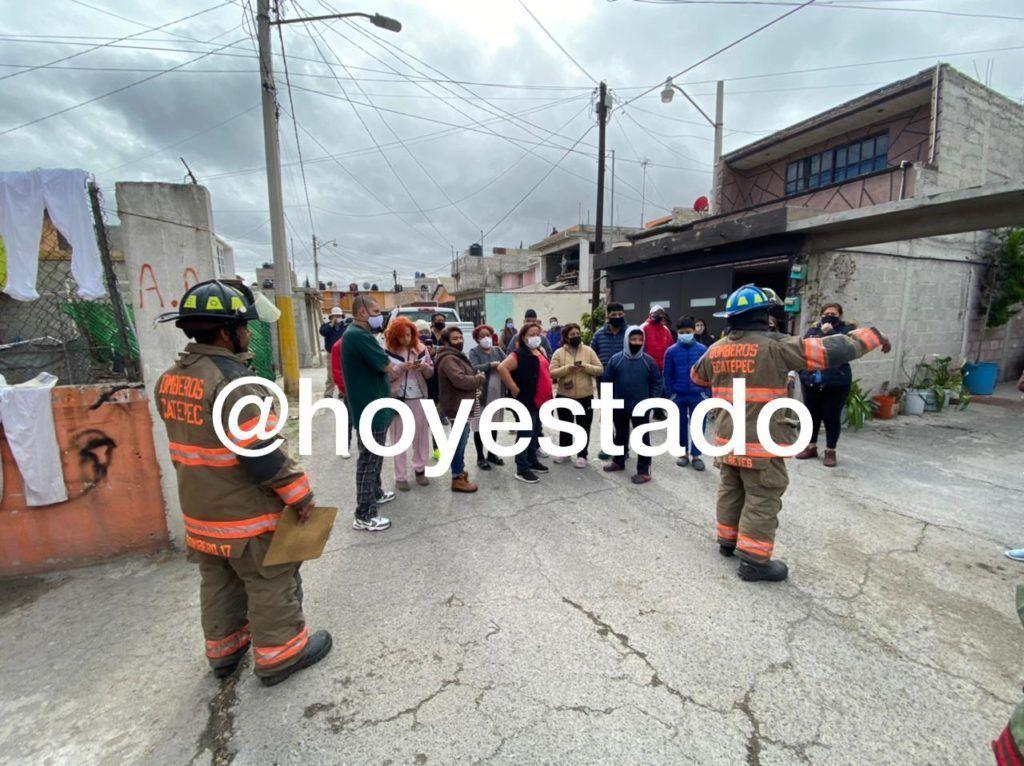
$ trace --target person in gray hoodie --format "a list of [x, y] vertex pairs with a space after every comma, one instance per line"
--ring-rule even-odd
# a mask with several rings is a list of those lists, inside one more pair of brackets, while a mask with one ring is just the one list
[[[663, 376], [654, 359], [644, 351], [644, 330], [638, 326], [630, 326], [625, 334], [624, 350], [612, 356], [602, 376], [602, 381], [612, 384], [614, 398], [623, 400], [624, 408], [615, 410], [613, 418], [616, 445], [624, 447], [624, 455], [615, 456], [604, 468], [605, 472], [623, 471], [628, 457], [628, 446], [631, 429], [647, 422], [648, 415], [636, 417], [632, 415], [633, 408], [645, 399], [661, 396], [663, 388]], [[651, 456], [638, 456], [637, 472], [630, 480], [639, 485], [650, 481]], [[649, 436], [644, 435], [644, 443], [650, 445]]]

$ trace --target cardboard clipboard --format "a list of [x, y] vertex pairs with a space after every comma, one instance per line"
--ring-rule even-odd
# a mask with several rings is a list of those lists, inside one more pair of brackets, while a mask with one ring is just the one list
[[312, 510], [307, 521], [302, 524], [298, 524], [298, 513], [295, 508], [287, 507], [283, 512], [279, 520], [263, 562], [265, 566], [305, 561], [315, 559], [321, 556], [332, 529], [339, 508], [318, 506]]

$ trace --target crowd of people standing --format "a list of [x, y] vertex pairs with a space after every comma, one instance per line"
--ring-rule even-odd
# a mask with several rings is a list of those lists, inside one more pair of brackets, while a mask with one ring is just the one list
[[[534, 485], [551, 469], [542, 461], [540, 408], [554, 397], [572, 399], [581, 406], [574, 413], [563, 407], [556, 412], [561, 421], [579, 426], [587, 436], [574, 455], [554, 458], [554, 462], [584, 469], [589, 466], [595, 397], [602, 382], [611, 384], [613, 397], [625, 403], [613, 416], [613, 442], [623, 453], [614, 457], [598, 450], [605, 473], [625, 471], [630, 460], [629, 434], [652, 418], [664, 419], [664, 410], [633, 416], [633, 406], [649, 398], [670, 398], [679, 412], [679, 442], [686, 452], [676, 460], [677, 466], [701, 472], [706, 468], [699, 448], [690, 437], [695, 408], [712, 391], [694, 382], [689, 372], [715, 340], [703, 319], [686, 315], [673, 322], [665, 308], [654, 305], [642, 325], [627, 326], [623, 304], [608, 303], [605, 322], [586, 344], [583, 329], [576, 322], [563, 325], [552, 315], [545, 329], [534, 310], [526, 310], [520, 322], [508, 316], [499, 331], [485, 323], [472, 329], [473, 348], [466, 352], [462, 329], [446, 325], [444, 314], [434, 313], [429, 323], [396, 316], [383, 331], [380, 307], [370, 297], [357, 297], [350, 317], [335, 308], [321, 329], [333, 363], [324, 395], [339, 394], [350, 409], [350, 430], [373, 399], [389, 396], [409, 404], [417, 430], [410, 449], [394, 457], [395, 491], [404, 492], [431, 483], [424, 472], [431, 458], [439, 457], [427, 420], [427, 409], [434, 408], [443, 422], [451, 427], [463, 401], [472, 402], [469, 421], [457, 438], [451, 466], [451, 491], [469, 494], [478, 490], [467, 469], [466, 451], [471, 434], [479, 474], [504, 466], [506, 461], [487, 449], [479, 431], [480, 413], [492, 401], [510, 396], [521, 404], [528, 415], [516, 437], [527, 439], [527, 447], [515, 457], [515, 479]], [[797, 458], [817, 458], [817, 434], [822, 423], [826, 430], [825, 466], [835, 466], [842, 411], [850, 389], [850, 365], [800, 374], [803, 398], [813, 416], [812, 443]], [[357, 464], [357, 507], [354, 528], [375, 531], [387, 529], [391, 522], [377, 511], [379, 506], [395, 499], [395, 493], [384, 488], [380, 477], [383, 459], [360, 446]], [[851, 331], [855, 325], [844, 323], [840, 304], [825, 304], [820, 319], [804, 337], [819, 337]], [[401, 419], [384, 410], [375, 416], [372, 431], [378, 443], [396, 443], [404, 433]], [[638, 456], [631, 481], [637, 485], [651, 481], [651, 457]], [[559, 432], [558, 443], [562, 448], [573, 444], [571, 433]]]

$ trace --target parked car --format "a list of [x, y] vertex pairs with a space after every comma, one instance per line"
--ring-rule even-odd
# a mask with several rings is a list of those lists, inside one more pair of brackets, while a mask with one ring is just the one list
[[420, 319], [430, 324], [433, 315], [438, 312], [445, 317], [447, 327], [455, 326], [462, 330], [464, 338], [464, 353], [466, 353], [477, 345], [472, 337], [473, 323], [461, 321], [459, 314], [455, 309], [443, 306], [418, 304], [416, 305], [402, 306], [392, 309], [388, 318], [389, 323], [393, 318], [400, 316], [407, 318], [414, 323]]

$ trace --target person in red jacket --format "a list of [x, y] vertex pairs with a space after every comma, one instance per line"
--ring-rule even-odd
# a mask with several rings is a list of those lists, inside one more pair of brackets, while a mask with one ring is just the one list
[[[332, 376], [340, 397], [343, 401], [349, 413], [348, 434], [349, 453], [351, 453], [352, 443], [352, 434], [354, 427], [351, 417], [351, 411], [348, 406], [347, 394], [344, 380], [341, 362], [341, 356], [342, 338], [339, 338], [332, 347], [330, 365], [331, 363]], [[350, 458], [350, 454], [341, 456], [346, 459]]]
[[654, 359], [659, 369], [663, 371], [666, 352], [675, 342], [675, 336], [670, 327], [670, 319], [667, 313], [662, 307], [655, 305], [651, 310], [649, 317], [642, 327], [644, 334], [644, 351]]

